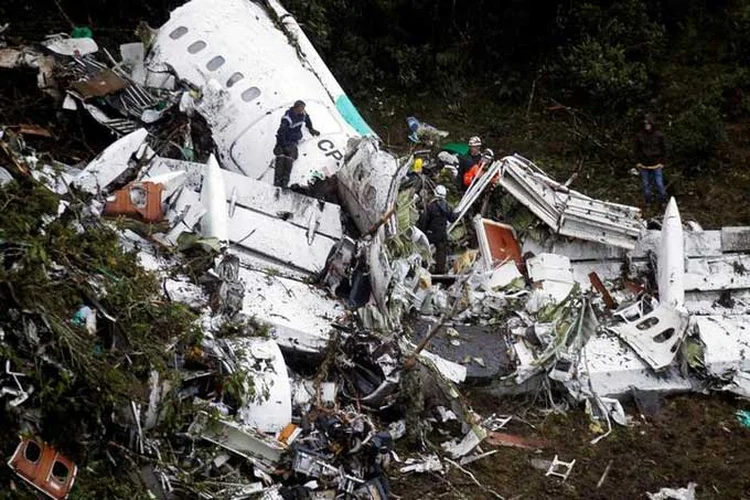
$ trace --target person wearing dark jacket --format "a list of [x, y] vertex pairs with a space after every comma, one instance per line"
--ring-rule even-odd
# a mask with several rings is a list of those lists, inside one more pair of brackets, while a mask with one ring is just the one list
[[480, 151], [482, 144], [481, 138], [474, 136], [468, 140], [469, 152], [467, 155], [460, 155], [459, 160], [457, 183], [461, 191], [465, 191], [469, 186], [464, 183], [465, 174], [482, 160], [482, 155]]
[[320, 133], [314, 128], [310, 117], [305, 111], [305, 103], [299, 99], [282, 117], [281, 122], [276, 134], [276, 144], [273, 151], [276, 156], [274, 178], [274, 185], [280, 187], [287, 187], [292, 169], [293, 163], [298, 157], [298, 144], [302, 138], [302, 127], [304, 124], [313, 136], [318, 136]]
[[435, 247], [435, 274], [444, 274], [446, 270], [447, 247], [448, 243], [447, 224], [456, 220], [457, 216], [450, 207], [445, 198], [447, 191], [443, 185], [437, 185], [434, 191], [435, 197], [429, 202], [420, 220], [420, 227], [425, 233], [428, 239]]
[[654, 119], [652, 115], [648, 114], [644, 116], [643, 128], [636, 136], [634, 155], [642, 180], [644, 197], [647, 205], [651, 203], [652, 197], [652, 184], [656, 187], [659, 203], [665, 203], [667, 198], [666, 190], [664, 184], [662, 169], [663, 169], [666, 155], [666, 139], [663, 133], [656, 128]]

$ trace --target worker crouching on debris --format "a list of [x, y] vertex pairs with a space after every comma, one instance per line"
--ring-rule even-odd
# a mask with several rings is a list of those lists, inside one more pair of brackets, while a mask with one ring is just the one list
[[448, 241], [447, 224], [456, 220], [457, 216], [448, 204], [445, 198], [447, 193], [445, 186], [437, 185], [434, 191], [435, 196], [428, 204], [420, 219], [419, 224], [420, 229], [425, 232], [431, 244], [435, 245], [435, 274], [444, 274], [446, 269], [447, 247]]
[[634, 155], [642, 180], [645, 203], [650, 204], [652, 200], [652, 184], [655, 184], [660, 204], [665, 203], [667, 198], [662, 172], [666, 154], [666, 140], [664, 134], [656, 128], [653, 115], [645, 114], [643, 124], [643, 128], [636, 136]]
[[302, 126], [305, 125], [313, 136], [317, 136], [321, 133], [314, 128], [310, 117], [305, 111], [306, 104], [299, 99], [283, 116], [276, 135], [276, 144], [273, 151], [276, 156], [275, 164], [274, 185], [280, 187], [286, 187], [289, 181], [293, 163], [298, 158], [298, 149], [297, 145], [302, 138]]
[[473, 136], [468, 140], [469, 152], [467, 155], [463, 155], [459, 157], [459, 162], [457, 182], [462, 191], [466, 190], [468, 186], [464, 181], [465, 176], [474, 166], [479, 164], [482, 159], [482, 155], [480, 151], [482, 144], [481, 139], [477, 136]]

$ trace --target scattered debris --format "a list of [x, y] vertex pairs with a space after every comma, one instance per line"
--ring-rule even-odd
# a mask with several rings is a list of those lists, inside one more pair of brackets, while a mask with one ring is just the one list
[[567, 480], [576, 462], [576, 460], [569, 462], [564, 462], [558, 459], [558, 455], [555, 455], [545, 475], [548, 476], [553, 476], [561, 478], [563, 482]]
[[[5, 209], [23, 219], [3, 232], [2, 253], [9, 308], [0, 318], [0, 345], [6, 360], [0, 395], [14, 411], [42, 412], [39, 406], [87, 396], [58, 446], [87, 470], [111, 465], [153, 497], [238, 498], [389, 498], [388, 475], [394, 459], [401, 474], [462, 472], [489, 496], [501, 498], [463, 466], [498, 453], [487, 445], [543, 450], [545, 441], [504, 432], [512, 416], [477, 416], [461, 399], [460, 384], [480, 382], [476, 390], [505, 395], [545, 390], [557, 411], [552, 395], [585, 407], [598, 441], [628, 420], [619, 399], [633, 396], [642, 415], [658, 411], [658, 396], [669, 392], [714, 389], [750, 396], [750, 362], [745, 358], [750, 298], [750, 228], [684, 229], [675, 200], [669, 200], [660, 231], [646, 229], [637, 208], [596, 200], [550, 178], [537, 165], [517, 155], [486, 161], [456, 208], [458, 218], [449, 228], [454, 245], [453, 270], [443, 275], [429, 274], [433, 250], [417, 223], [417, 212], [429, 199], [442, 170], [456, 172], [454, 155], [428, 149], [397, 159], [366, 124], [295, 21], [276, 1], [193, 0], [176, 9], [151, 40], [121, 45], [119, 63], [89, 36], [48, 38], [44, 54], [31, 47], [0, 48], [0, 67], [38, 69], [40, 89], [56, 96], [63, 109], [84, 111], [120, 137], [87, 164], [63, 165], [29, 148], [23, 136], [50, 137], [49, 130], [29, 123], [0, 128], [0, 151], [9, 158], [8, 169], [0, 169], [0, 189], [9, 194]], [[18, 476], [52, 498], [65, 498], [76, 480], [77, 465], [37, 439], [23, 438], [9, 464]], [[302, 97], [321, 135], [303, 135], [288, 189], [273, 186], [274, 133], [284, 111]], [[497, 196], [517, 205], [528, 220], [492, 220], [481, 215], [476, 201]], [[428, 432], [446, 456], [420, 454], [400, 459], [393, 450], [396, 439], [423, 446]], [[409, 116], [410, 139], [433, 146], [448, 134]], [[556, 454], [552, 462], [533, 460], [532, 465], [566, 482], [576, 461], [562, 462]], [[650, 498], [693, 498], [695, 484], [684, 490], [665, 490]], [[33, 436], [40, 435], [39, 418], [24, 418]], [[59, 393], [37, 383], [60, 380]], [[741, 424], [750, 428], [750, 414], [737, 412]], [[596, 487], [603, 485], [613, 463], [609, 461]], [[32, 183], [21, 192], [19, 178]], [[240, 44], [252, 32], [254, 44]]]
[[510, 434], [493, 431], [488, 431], [486, 441], [490, 444], [496, 446], [500, 446], [520, 448], [533, 450], [540, 449], [544, 449], [547, 445], [543, 441], [526, 438], [524, 438]]
[[658, 493], [647, 493], [649, 500], [695, 500], [695, 490], [698, 484], [690, 482], [686, 488], [675, 489], [671, 488], [662, 488]]

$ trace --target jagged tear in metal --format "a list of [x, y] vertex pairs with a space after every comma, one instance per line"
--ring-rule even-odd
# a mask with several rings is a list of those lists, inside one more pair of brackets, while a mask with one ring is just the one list
[[640, 220], [640, 210], [634, 207], [596, 200], [568, 188], [550, 178], [530, 161], [517, 155], [503, 158], [499, 184], [551, 228], [560, 235], [598, 242], [617, 247], [633, 249], [643, 230]]

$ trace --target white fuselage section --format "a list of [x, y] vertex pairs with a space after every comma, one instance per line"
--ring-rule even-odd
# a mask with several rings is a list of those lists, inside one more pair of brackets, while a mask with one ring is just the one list
[[289, 184], [305, 185], [315, 171], [329, 177], [342, 166], [348, 139], [375, 135], [358, 113], [292, 17], [275, 1], [264, 2], [268, 7], [250, 0], [193, 0], [173, 11], [168, 22], [159, 30], [147, 60], [147, 85], [168, 86], [170, 70], [179, 77], [202, 89], [204, 102], [197, 109], [207, 120], [218, 148], [222, 166], [258, 180], [272, 182], [275, 138], [283, 114], [299, 99], [307, 102], [306, 110], [321, 135], [313, 138], [305, 128], [299, 147], [299, 158], [295, 163]]

